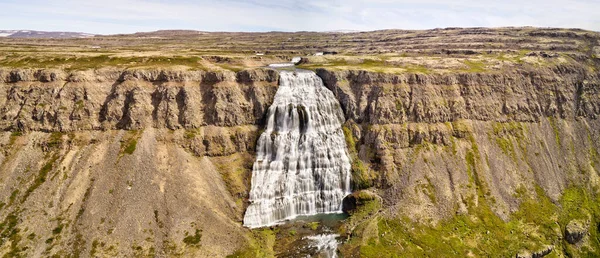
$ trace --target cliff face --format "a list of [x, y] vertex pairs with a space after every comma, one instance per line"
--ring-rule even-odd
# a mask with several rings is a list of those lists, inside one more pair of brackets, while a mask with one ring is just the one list
[[[278, 73], [270, 70], [215, 72], [164, 70], [100, 70], [67, 73], [59, 70], [0, 70], [0, 134], [1, 193], [0, 206], [1, 254], [30, 256], [77, 253], [87, 256], [157, 255], [222, 256], [255, 244], [254, 234], [240, 225], [247, 196], [256, 139], [264, 123], [263, 118], [277, 90]], [[354, 189], [369, 188], [383, 199], [382, 217], [391, 219], [405, 217], [428, 224], [471, 212], [472, 208], [487, 202], [495, 214], [507, 222], [522, 205], [522, 195], [537, 196], [539, 189], [557, 204], [565, 190], [575, 184], [592, 190], [599, 186], [600, 156], [600, 75], [584, 66], [563, 65], [530, 70], [503, 71], [496, 73], [408, 74], [398, 75], [351, 71], [316, 70], [318, 74], [339, 100], [346, 115], [345, 132], [353, 160]], [[366, 240], [379, 237], [372, 223], [352, 235]]]
[[[514, 196], [515, 190], [522, 185], [532, 192], [534, 186], [539, 184], [554, 201], [558, 200], [563, 189], [572, 182], [597, 184], [598, 166], [596, 153], [599, 147], [600, 84], [599, 75], [584, 67], [570, 66], [559, 66], [526, 71], [480, 74], [469, 73], [434, 75], [423, 74], [395, 75], [350, 71], [338, 72], [318, 70], [326, 85], [339, 99], [347, 117], [347, 126], [352, 132], [360, 159], [371, 164], [371, 168], [378, 172], [373, 184], [384, 188], [389, 205], [397, 206], [397, 211], [416, 219], [439, 218], [453, 214], [456, 207], [464, 211], [465, 198], [470, 195], [478, 196], [470, 180], [477, 177], [497, 202], [496, 212], [507, 220], [509, 212], [518, 209], [518, 202]], [[437, 201], [433, 203], [427, 193], [410, 191], [421, 184], [432, 184]], [[467, 163], [469, 152], [480, 158], [473, 164]], [[470, 165], [476, 165], [479, 173], [472, 175], [467, 174]], [[424, 206], [421, 202], [429, 202], [434, 205]], [[585, 171], [584, 176], [575, 171]]]
[[253, 158], [252, 154], [261, 121], [277, 89], [278, 73], [268, 70], [259, 70], [225, 73], [185, 71], [156, 71], [148, 70], [130, 71], [102, 70], [67, 74], [61, 71], [14, 70], [0, 72], [0, 127], [4, 132], [0, 133], [1, 192], [3, 197], [0, 201], [0, 254], [11, 256], [44, 256], [78, 254], [82, 256], [167, 256], [178, 255], [212, 257], [230, 254], [251, 244], [250, 232], [241, 226]]
[[150, 70], [125, 71], [107, 70], [101, 71], [73, 73], [67, 76], [59, 71], [15, 70], [17, 71], [0, 71], [0, 76], [5, 82], [1, 87], [2, 115], [0, 127], [5, 130], [63, 131], [124, 129], [128, 130], [152, 127], [173, 129], [188, 128], [197, 128], [208, 125], [223, 126], [233, 126], [257, 124], [270, 104], [275, 93], [278, 77], [276, 71], [262, 70], [245, 71], [237, 73], [229, 72], [205, 72]]
[[[535, 248], [540, 245], [559, 245], [567, 218], [580, 216], [591, 222], [592, 232], [599, 221], [593, 208], [567, 208], [565, 191], [572, 192], [574, 188], [588, 189], [595, 196], [600, 183], [600, 157], [598, 153], [600, 146], [600, 82], [598, 73], [583, 66], [558, 66], [529, 70], [518, 70], [499, 73], [425, 74], [394, 75], [352, 71], [335, 72], [322, 69], [316, 71], [339, 99], [347, 117], [346, 128], [349, 146], [359, 164], [355, 164], [353, 177], [357, 187], [374, 186], [383, 198], [384, 209], [379, 211], [383, 218], [409, 218], [420, 223], [448, 225], [450, 231], [459, 229], [465, 222], [454, 223], [453, 216], [469, 213], [467, 221], [485, 221], [490, 219], [487, 209], [504, 221], [526, 222], [519, 228], [528, 228], [527, 219], [520, 218], [529, 205], [528, 198], [538, 203], [550, 198], [545, 207], [557, 205], [557, 212], [541, 216], [554, 216], [562, 218], [546, 222], [553, 231], [543, 233], [538, 229], [526, 229], [523, 234], [545, 235], [546, 239], [523, 240], [523, 247], [513, 246], [514, 239], [502, 243], [504, 237], [492, 229], [492, 240], [484, 240], [475, 233], [444, 232], [440, 237], [468, 241], [489, 241], [487, 248], [472, 246], [463, 253], [452, 247], [442, 253], [490, 255], [511, 256], [520, 248]], [[374, 249], [374, 254], [402, 248], [404, 254], [421, 255], [432, 253], [454, 245], [443, 243], [435, 248], [436, 242], [421, 241], [416, 245], [395, 233], [389, 234], [391, 219], [385, 225], [373, 226], [367, 222], [352, 234], [355, 238], [371, 241], [366, 247], [358, 247], [350, 242], [344, 252], [348, 254], [360, 251], [364, 256]], [[594, 254], [598, 247], [593, 237], [586, 245]], [[409, 239], [420, 238], [410, 224], [403, 229], [414, 234]], [[578, 255], [569, 247], [555, 251], [560, 255], [567, 253]], [[424, 234], [420, 239], [435, 238], [439, 231]], [[481, 229], [489, 235], [491, 226], [487, 225]], [[422, 251], [419, 247], [428, 246], [431, 251]], [[387, 246], [387, 242], [397, 242], [397, 246]], [[502, 248], [493, 248], [497, 242]]]

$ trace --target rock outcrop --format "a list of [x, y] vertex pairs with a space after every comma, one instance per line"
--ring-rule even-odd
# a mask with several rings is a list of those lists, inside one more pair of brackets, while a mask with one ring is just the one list
[[275, 93], [278, 77], [276, 72], [271, 70], [258, 70], [235, 73], [163, 71], [113, 71], [113, 70], [73, 73], [67, 76], [61, 71], [29, 70], [15, 70], [13, 71], [0, 71], [0, 77], [6, 82], [0, 85], [0, 129], [5, 130], [34, 131], [58, 131], [62, 132], [86, 130], [101, 130], [120, 129], [133, 130], [151, 127], [172, 129], [187, 128], [197, 128], [208, 125], [223, 126], [256, 125], [260, 122]]
[[525, 251], [520, 253], [515, 256], [517, 258], [540, 258], [544, 257], [548, 255], [554, 250], [554, 246], [545, 246], [538, 251], [534, 252]]
[[[383, 196], [395, 214], [402, 214], [417, 220], [438, 219], [454, 214], [466, 212], [467, 200], [481, 195], [476, 192], [485, 189], [485, 194], [497, 202], [493, 209], [501, 217], [507, 220], [511, 211], [520, 207], [514, 192], [518, 187], [540, 185], [553, 200], [557, 200], [570, 181], [583, 182], [587, 176], [595, 181], [600, 170], [594, 154], [599, 148], [600, 82], [598, 73], [591, 72], [584, 66], [566, 65], [532, 70], [517, 70], [503, 73], [413, 74], [394, 75], [355, 71], [330, 71], [322, 68], [316, 71], [339, 99], [348, 121], [346, 125], [352, 133], [358, 157], [372, 169], [379, 172], [375, 185], [385, 190]], [[581, 171], [586, 171], [582, 177], [563, 172], [570, 170]], [[425, 187], [426, 191], [409, 191], [405, 189], [419, 189]], [[479, 186], [474, 187], [473, 182], [481, 182]], [[592, 153], [586, 156], [578, 153]]]
[[571, 244], [576, 244], [580, 242], [587, 235], [588, 231], [588, 226], [586, 222], [581, 220], [572, 220], [566, 225], [565, 232], [565, 239]]

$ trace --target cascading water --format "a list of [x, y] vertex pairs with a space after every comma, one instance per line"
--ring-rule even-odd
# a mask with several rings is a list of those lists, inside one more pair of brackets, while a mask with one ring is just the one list
[[342, 200], [350, 191], [350, 165], [344, 136], [341, 126], [344, 120], [343, 113], [337, 100], [331, 91], [324, 87], [322, 80], [312, 71], [280, 71], [280, 85], [268, 113], [267, 127], [258, 140], [257, 149], [257, 158], [253, 167], [249, 206], [244, 216], [244, 226], [252, 228], [274, 225], [301, 215], [313, 215], [321, 213], [340, 213]]
[[337, 258], [337, 250], [338, 242], [336, 238], [340, 236], [336, 234], [320, 234], [322, 235], [309, 236], [305, 238], [311, 241], [310, 246], [317, 248], [317, 252], [321, 254], [321, 257], [328, 258]]

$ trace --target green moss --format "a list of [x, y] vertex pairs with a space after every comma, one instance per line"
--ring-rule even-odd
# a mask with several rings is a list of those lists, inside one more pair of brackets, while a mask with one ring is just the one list
[[350, 211], [350, 217], [346, 219], [345, 223], [343, 225], [340, 229], [342, 235], [351, 235], [356, 236], [359, 238], [365, 238], [363, 237], [369, 233], [365, 233], [365, 229], [375, 218], [375, 216], [381, 208], [382, 204], [380, 200], [373, 195], [369, 193], [363, 191], [359, 191], [354, 193], [353, 195], [357, 195], [357, 208]]
[[402, 66], [406, 71], [408, 73], [414, 73], [427, 74], [431, 73], [431, 70], [426, 67], [422, 65], [406, 65]]
[[21, 252], [25, 249], [22, 249], [19, 245], [21, 238], [20, 233], [19, 235], [20, 230], [17, 226], [19, 222], [19, 210], [9, 213], [5, 218], [0, 225], [0, 246], [3, 246], [6, 241], [10, 241], [10, 246], [7, 253], [2, 257], [21, 257]]
[[134, 153], [136, 149], [137, 145], [137, 141], [141, 135], [141, 131], [133, 130], [134, 131], [129, 131], [126, 136], [125, 135], [121, 141], [121, 149], [123, 153], [123, 154], [127, 154], [130, 155]]
[[351, 129], [346, 126], [343, 126], [342, 129], [345, 137], [346, 143], [351, 152], [356, 152], [356, 143], [353, 136]]
[[342, 127], [349, 153], [352, 161], [351, 166], [352, 188], [356, 190], [365, 189], [373, 186], [373, 183], [376, 176], [364, 162], [360, 160], [357, 154], [356, 147], [357, 149], [356, 142], [351, 131], [346, 125]]
[[52, 133], [51, 133], [49, 138], [46, 143], [47, 147], [50, 148], [54, 148], [60, 146], [61, 143], [62, 145], [62, 138], [63, 134], [60, 132], [54, 132]]
[[553, 130], [555, 137], [556, 144], [560, 147], [558, 148], [562, 148], [562, 145], [560, 137], [560, 133], [559, 128], [558, 128], [556, 119], [553, 117], [548, 117], [549, 122]]
[[467, 67], [468, 68], [462, 71], [464, 71], [474, 73], [479, 73], [486, 72], [486, 67], [485, 63], [481, 62], [482, 61], [465, 60], [463, 62]]
[[16, 199], [17, 195], [18, 197], [19, 191], [20, 190], [16, 189], [12, 191], [10, 196], [9, 199], [9, 205], [12, 205]]
[[186, 130], [184, 134], [184, 138], [188, 140], [190, 140], [194, 138], [195, 138], [198, 133], [198, 131], [194, 129], [189, 129], [191, 130]]
[[131, 155], [135, 151], [137, 144], [137, 140], [134, 139], [129, 142], [127, 146], [124, 150], [125, 153]]
[[56, 235], [61, 233], [65, 225], [61, 223], [59, 223], [59, 225], [55, 228], [52, 230], [52, 234]]
[[402, 108], [404, 108], [401, 100], [397, 99], [395, 102], [395, 106], [397, 111], [400, 111], [404, 109]]
[[227, 256], [229, 258], [255, 258], [276, 257], [273, 248], [275, 243], [276, 237], [276, 232], [270, 229], [266, 228], [264, 229], [260, 229], [252, 230], [251, 234], [249, 237], [249, 242], [247, 246], [231, 255]]
[[314, 231], [316, 231], [318, 228], [320, 224], [319, 222], [310, 222], [305, 225], [305, 227], [306, 227]]
[[96, 239], [94, 239], [92, 243], [92, 248], [91, 248], [89, 253], [90, 255], [90, 257], [95, 257], [99, 244], [99, 241]]
[[427, 183], [425, 184], [421, 184], [422, 190], [425, 195], [427, 195], [430, 200], [433, 204], [437, 204], [437, 200], [435, 187], [433, 185], [430, 178], [428, 177], [426, 177]]
[[143, 56], [137, 57], [133, 56], [125, 57], [108, 55], [107, 54], [95, 55], [77, 56], [67, 55], [59, 56], [53, 55], [52, 57], [42, 56], [35, 56], [13, 55], [9, 58], [0, 60], [0, 65], [5, 67], [20, 68], [34, 67], [37, 68], [49, 68], [64, 67], [66, 71], [80, 70], [95, 69], [103, 67], [118, 67], [127, 68], [155, 66], [166, 66], [181, 65], [196, 69], [204, 70], [205, 69], [200, 62], [203, 58], [195, 56]]
[[[516, 195], [521, 201], [519, 209], [511, 214], [508, 222], [503, 221], [493, 212], [487, 198], [480, 197], [477, 205], [469, 205], [468, 214], [461, 214], [440, 222], [434, 226], [429, 226], [412, 221], [406, 218], [393, 219], [372, 217], [373, 222], [377, 225], [377, 234], [372, 234], [366, 239], [358, 242], [359, 235], [355, 235], [343, 248], [348, 248], [348, 245], [356, 245], [362, 257], [514, 257], [515, 254], [524, 250], [535, 251], [546, 245], [555, 245], [553, 255], [562, 256], [563, 252], [568, 257], [596, 257], [600, 249], [597, 224], [600, 213], [600, 200], [596, 194], [583, 187], [570, 187], [566, 189], [558, 205], [552, 202], [539, 186], [535, 186], [533, 194], [528, 194], [526, 188], [522, 186], [517, 188]], [[562, 236], [567, 223], [574, 219], [582, 219], [586, 220], [591, 219], [589, 248], [575, 248], [564, 240]]]
[[198, 229], [196, 229], [194, 235], [189, 235], [185, 237], [184, 237], [183, 241], [186, 245], [191, 246], [198, 246], [200, 242], [202, 235], [201, 233], [202, 231]]
[[56, 153], [40, 170], [38, 174], [34, 180], [32, 184], [26, 191], [23, 196], [21, 200], [21, 202], [25, 202], [25, 201], [30, 195], [30, 194], [34, 191], [46, 181], [48, 174], [53, 168], [54, 167], [54, 163], [58, 160], [59, 157]]

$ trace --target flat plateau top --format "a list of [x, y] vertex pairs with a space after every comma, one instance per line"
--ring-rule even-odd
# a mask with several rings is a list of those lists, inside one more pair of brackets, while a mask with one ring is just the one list
[[473, 72], [484, 72], [524, 66], [547, 66], [575, 62], [597, 67], [600, 56], [600, 33], [576, 29], [565, 29], [523, 27], [519, 28], [452, 28], [414, 31], [410, 30], [389, 30], [349, 33], [285, 32], [247, 33], [182, 31], [162, 31], [122, 35], [98, 36], [86, 38], [51, 39], [13, 38], [0, 38], [0, 68], [58, 68], [68, 70], [81, 70], [105, 67], [130, 68], [147, 68], [180, 67], [188, 69], [239, 71], [245, 69], [262, 67], [273, 63], [288, 62], [295, 56], [306, 57], [300, 68], [313, 69], [320, 67], [335, 69], [354, 69], [388, 73]]

